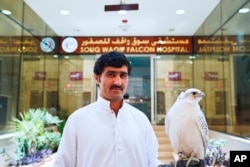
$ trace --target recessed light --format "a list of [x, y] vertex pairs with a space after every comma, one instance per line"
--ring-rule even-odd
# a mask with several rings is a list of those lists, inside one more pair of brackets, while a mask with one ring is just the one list
[[117, 12], [121, 15], [123, 15], [127, 14], [127, 11], [126, 10], [120, 10]]
[[174, 30], [176, 29], [173, 28], [169, 29], [169, 31], [176, 31]]
[[239, 13], [248, 13], [250, 10], [249, 8], [241, 8], [239, 11]]
[[62, 15], [69, 15], [69, 11], [67, 10], [61, 10], [60, 13]]
[[1, 10], [2, 13], [6, 15], [11, 15], [12, 14], [11, 11], [7, 10]]
[[181, 15], [185, 13], [185, 10], [181, 9], [177, 9], [179, 10], [176, 10], [176, 14]]

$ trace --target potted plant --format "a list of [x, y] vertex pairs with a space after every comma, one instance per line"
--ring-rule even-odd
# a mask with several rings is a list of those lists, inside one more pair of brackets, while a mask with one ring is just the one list
[[225, 167], [229, 167], [230, 165], [230, 159], [226, 157], [227, 153], [224, 148], [226, 143], [224, 139], [210, 139], [208, 145], [206, 153], [205, 161], [207, 166], [216, 166], [221, 167], [221, 166]]
[[43, 108], [33, 109], [32, 108], [27, 111], [20, 114], [20, 119], [13, 117], [10, 123], [10, 127], [11, 131], [15, 132], [17, 134], [11, 139], [15, 144], [15, 151], [14, 155], [10, 157], [8, 161], [10, 166], [27, 165], [32, 164], [36, 164], [40, 162], [45, 158], [57, 151], [58, 146], [61, 138], [61, 134], [53, 127], [58, 126], [62, 121], [56, 116], [51, 115], [46, 109], [41, 109]]

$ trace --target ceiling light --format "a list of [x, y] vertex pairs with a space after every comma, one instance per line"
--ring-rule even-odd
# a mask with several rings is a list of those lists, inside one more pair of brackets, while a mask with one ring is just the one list
[[7, 10], [1, 10], [2, 13], [6, 15], [11, 15], [12, 14], [11, 11]]
[[69, 11], [67, 10], [61, 10], [60, 13], [62, 15], [69, 15]]
[[177, 10], [176, 9], [176, 14], [181, 15], [185, 13], [185, 10], [181, 9]]
[[123, 15], [127, 14], [127, 11], [126, 10], [120, 10], [117, 12], [121, 15]]
[[241, 8], [239, 11], [239, 13], [248, 13], [250, 10], [249, 8]]

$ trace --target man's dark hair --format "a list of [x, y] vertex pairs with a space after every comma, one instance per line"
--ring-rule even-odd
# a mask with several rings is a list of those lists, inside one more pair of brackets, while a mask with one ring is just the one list
[[123, 66], [124, 65], [128, 67], [128, 75], [132, 74], [131, 73], [131, 68], [132, 68], [130, 63], [124, 54], [121, 53], [116, 51], [112, 51], [112, 52], [102, 54], [97, 60], [94, 67], [94, 73], [98, 75], [101, 75], [105, 67], [109, 66], [118, 68]]

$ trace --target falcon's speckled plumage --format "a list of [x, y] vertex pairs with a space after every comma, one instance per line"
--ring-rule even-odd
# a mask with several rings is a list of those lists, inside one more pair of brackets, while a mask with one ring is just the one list
[[199, 101], [205, 96], [203, 92], [198, 89], [194, 88], [190, 88], [180, 94], [175, 102], [168, 112], [165, 118], [165, 129], [166, 133], [170, 140], [172, 146], [176, 154], [181, 153], [183, 157], [189, 158], [193, 153], [194, 158], [203, 159], [205, 158], [206, 150], [208, 144], [209, 136], [209, 131], [207, 123], [204, 114], [199, 105]]

